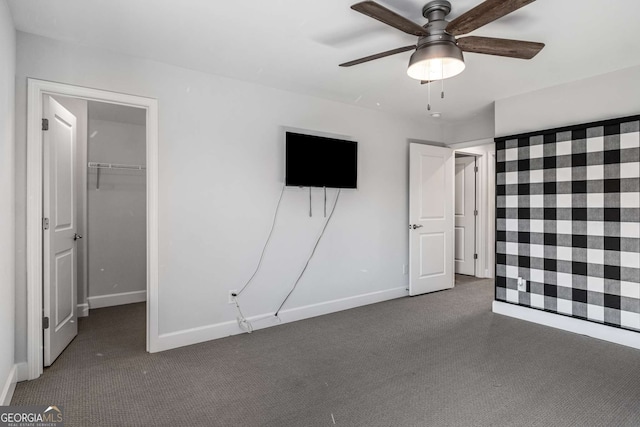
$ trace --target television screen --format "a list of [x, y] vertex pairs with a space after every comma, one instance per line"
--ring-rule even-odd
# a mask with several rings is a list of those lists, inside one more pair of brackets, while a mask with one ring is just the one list
[[345, 188], [357, 188], [357, 142], [303, 134], [291, 132], [286, 132], [286, 163], [285, 182], [287, 186]]

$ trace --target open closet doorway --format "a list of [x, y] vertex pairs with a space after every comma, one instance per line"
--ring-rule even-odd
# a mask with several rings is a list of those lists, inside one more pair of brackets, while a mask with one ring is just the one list
[[[120, 318], [128, 318], [125, 331], [99, 331], [105, 333], [128, 334], [138, 338], [140, 352], [145, 349], [147, 282], [146, 273], [146, 109], [62, 96], [44, 95], [43, 210], [46, 223], [43, 229], [43, 291], [43, 310], [45, 317], [44, 340], [44, 367], [50, 366], [78, 334], [86, 333], [97, 325], [94, 319], [84, 322], [78, 318], [94, 315], [101, 317], [99, 323], [118, 328]], [[107, 307], [129, 305], [116, 310]]]
[[[82, 329], [83, 317], [100, 318], [100, 329], [109, 329], [119, 321], [122, 331], [112, 331], [112, 338], [134, 327], [136, 338], [125, 343], [129, 350], [159, 352], [158, 310], [158, 107], [155, 99], [28, 78], [27, 150], [27, 293], [28, 297], [27, 360], [27, 379], [37, 379], [43, 372], [44, 367], [52, 364]], [[132, 315], [123, 312], [132, 309], [137, 313]]]
[[475, 156], [456, 153], [455, 158], [455, 199], [454, 208], [455, 224], [454, 228], [455, 262], [455, 274], [475, 277], [477, 256], [476, 243], [476, 232], [478, 211], [477, 206], [477, 174], [478, 168]]

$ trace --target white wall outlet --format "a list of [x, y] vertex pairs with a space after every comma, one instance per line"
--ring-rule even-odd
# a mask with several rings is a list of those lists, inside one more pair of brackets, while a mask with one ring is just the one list
[[527, 289], [526, 284], [526, 280], [521, 277], [518, 277], [517, 286], [518, 284], [518, 291], [526, 292]]
[[237, 294], [238, 291], [236, 290], [229, 290], [228, 293], [228, 304], [235, 304], [235, 298], [233, 295], [233, 294]]
[[403, 275], [407, 275], [408, 273], [408, 266], [407, 264], [403, 264], [402, 268], [403, 274]]

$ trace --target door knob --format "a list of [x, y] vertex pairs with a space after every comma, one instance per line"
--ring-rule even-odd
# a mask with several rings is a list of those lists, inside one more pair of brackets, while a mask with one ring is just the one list
[[415, 231], [415, 229], [423, 227], [423, 225], [418, 225], [414, 224], [409, 226], [411, 228], [409, 229], [414, 229]]
[[74, 241], [81, 239], [82, 239], [83, 236], [78, 234], [79, 233], [74, 233]]

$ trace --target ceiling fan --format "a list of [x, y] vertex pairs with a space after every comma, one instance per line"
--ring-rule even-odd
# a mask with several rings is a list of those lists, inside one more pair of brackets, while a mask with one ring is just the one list
[[404, 32], [418, 37], [417, 43], [340, 64], [341, 67], [348, 67], [392, 55], [415, 50], [410, 59], [407, 73], [410, 77], [420, 80], [424, 83], [449, 78], [457, 75], [463, 71], [465, 67], [463, 52], [468, 52], [524, 59], [531, 59], [545, 47], [544, 43], [475, 36], [455, 38], [473, 31], [531, 3], [536, 0], [487, 0], [450, 22], [445, 19], [451, 10], [451, 3], [446, 0], [432, 0], [423, 7], [422, 14], [429, 21], [423, 27], [373, 1], [365, 1], [352, 5], [352, 9]]

